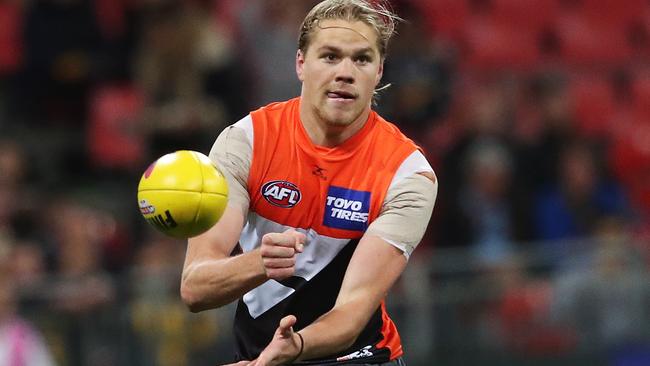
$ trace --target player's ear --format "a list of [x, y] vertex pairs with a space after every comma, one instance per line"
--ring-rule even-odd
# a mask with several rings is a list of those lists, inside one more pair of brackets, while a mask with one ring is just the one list
[[302, 51], [299, 49], [296, 54], [296, 71], [298, 78], [301, 82], [305, 80], [304, 79], [303, 73], [304, 67], [305, 57]]

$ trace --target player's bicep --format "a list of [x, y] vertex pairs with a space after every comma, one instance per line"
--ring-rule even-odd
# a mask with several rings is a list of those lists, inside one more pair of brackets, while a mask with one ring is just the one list
[[205, 260], [225, 258], [230, 255], [237, 244], [244, 224], [244, 216], [239, 207], [228, 205], [221, 218], [214, 226], [204, 233], [198, 236], [188, 239], [187, 249], [184, 267], [187, 267], [193, 263]]
[[247, 188], [247, 184], [252, 156], [252, 133], [247, 133], [247, 129], [253, 129], [250, 125], [250, 117], [246, 117], [234, 125], [228, 127], [219, 135], [210, 152], [209, 156], [214, 163], [219, 168], [226, 178], [229, 186], [229, 194], [228, 201], [229, 205], [236, 206], [246, 215], [249, 205], [250, 199]]
[[252, 142], [246, 131], [251, 118], [247, 116], [236, 124], [228, 127], [219, 135], [209, 154], [211, 159], [227, 179], [229, 191], [228, 198], [228, 205], [222, 217], [210, 230], [199, 236], [189, 239], [185, 263], [185, 267], [202, 260], [228, 257], [237, 244], [248, 212], [249, 198], [247, 187], [247, 183], [252, 153]]

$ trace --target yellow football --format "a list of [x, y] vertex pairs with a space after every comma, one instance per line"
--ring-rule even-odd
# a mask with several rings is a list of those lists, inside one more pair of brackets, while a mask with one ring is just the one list
[[228, 189], [226, 178], [206, 155], [195, 151], [181, 150], [162, 156], [150, 165], [141, 177], [138, 188], [138, 204], [141, 213], [148, 223], [163, 233], [176, 238], [187, 238], [199, 235], [213, 226], [221, 217], [227, 205]]

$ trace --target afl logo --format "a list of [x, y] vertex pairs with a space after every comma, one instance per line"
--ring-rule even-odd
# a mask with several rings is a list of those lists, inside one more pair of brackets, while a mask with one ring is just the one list
[[295, 206], [301, 199], [301, 193], [296, 185], [287, 181], [276, 180], [265, 183], [262, 187], [261, 192], [266, 200], [273, 205], [283, 208], [290, 208]]

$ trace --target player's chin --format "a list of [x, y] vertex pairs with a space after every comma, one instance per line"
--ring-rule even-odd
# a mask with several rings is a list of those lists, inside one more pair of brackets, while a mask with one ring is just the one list
[[350, 125], [354, 120], [354, 116], [357, 114], [352, 110], [338, 110], [330, 110], [328, 114], [327, 112], [326, 119], [330, 126], [340, 126], [342, 127]]
[[327, 121], [330, 126], [337, 127], [343, 127], [347, 126], [351, 124], [351, 122], [349, 119], [343, 118], [331, 118], [327, 120]]

